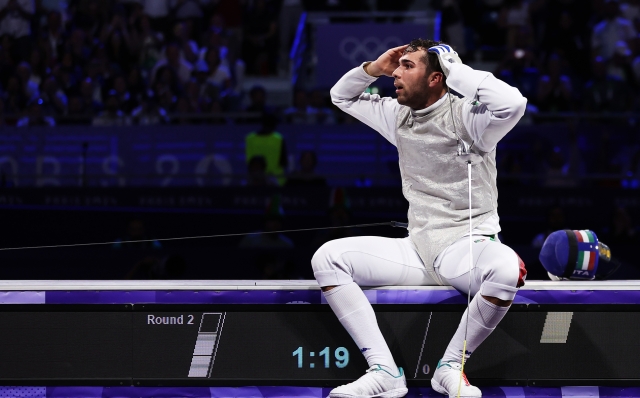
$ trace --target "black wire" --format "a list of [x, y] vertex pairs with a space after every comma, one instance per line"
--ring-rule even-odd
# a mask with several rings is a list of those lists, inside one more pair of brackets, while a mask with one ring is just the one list
[[130, 243], [135, 243], [184, 240], [227, 237], [263, 234], [288, 233], [295, 232], [312, 231], [336, 229], [357, 227], [358, 228], [378, 226], [388, 226], [406, 228], [408, 224], [394, 221], [375, 223], [350, 225], [346, 226], [326, 227], [299, 229], [284, 230], [265, 232], [251, 232], [227, 234], [209, 235], [181, 237], [137, 240], [102, 242], [84, 243], [53, 245], [31, 246], [18, 247], [0, 248], [0, 251], [18, 250], [51, 248], [74, 247], [88, 246], [107, 245]]

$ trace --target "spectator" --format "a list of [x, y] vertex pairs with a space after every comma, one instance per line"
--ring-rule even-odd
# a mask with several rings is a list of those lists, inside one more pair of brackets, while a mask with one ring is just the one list
[[111, 90], [109, 93], [105, 102], [105, 109], [97, 116], [93, 119], [92, 126], [118, 126], [129, 125], [131, 124], [130, 120], [120, 108], [121, 105], [119, 101], [115, 90]]
[[188, 113], [203, 113], [204, 109], [206, 109], [206, 101], [201, 100], [200, 93], [200, 88], [198, 84], [196, 79], [191, 79], [188, 83], [185, 90], [185, 98], [188, 103]]
[[71, 54], [67, 52], [63, 54], [60, 63], [53, 68], [52, 73], [58, 80], [62, 88], [66, 91], [75, 90], [81, 83], [84, 77], [84, 70], [79, 66], [73, 64], [73, 60]]
[[135, 44], [130, 34], [125, 18], [120, 15], [115, 15], [110, 24], [105, 26], [101, 35], [101, 42], [106, 44], [107, 54], [110, 60], [116, 61], [121, 72], [128, 71], [135, 63], [134, 52]]
[[24, 109], [24, 107], [28, 101], [23, 88], [20, 83], [20, 79], [16, 76], [11, 76], [8, 81], [4, 95], [5, 108], [7, 113], [12, 114], [17, 114]]
[[290, 124], [313, 124], [316, 118], [316, 111], [309, 104], [309, 99], [306, 91], [299, 89], [294, 92], [294, 103], [292, 107], [286, 108], [283, 112], [285, 121]]
[[92, 113], [90, 108], [86, 105], [82, 97], [78, 96], [72, 96], [69, 100], [68, 117], [64, 119], [64, 124], [71, 125], [91, 125], [93, 112]]
[[320, 90], [313, 90], [311, 97], [311, 103], [312, 113], [315, 117], [315, 123], [327, 125], [336, 123], [336, 119], [335, 114], [331, 108], [327, 106], [327, 98], [324, 91]]
[[197, 43], [189, 37], [191, 36], [192, 24], [186, 22], [182, 22], [174, 25], [173, 35], [176, 42], [181, 50], [180, 57], [186, 61], [191, 64], [195, 63], [198, 59], [199, 51]]
[[249, 186], [278, 186], [278, 181], [275, 177], [267, 175], [267, 164], [264, 156], [259, 156], [257, 155], [250, 158], [247, 167], [247, 179], [243, 181], [242, 185]]
[[268, 175], [276, 177], [281, 185], [285, 182], [284, 171], [287, 166], [287, 154], [286, 145], [283, 137], [275, 129], [277, 125], [277, 117], [272, 114], [263, 114], [261, 127], [257, 132], [252, 132], [246, 136], [245, 141], [246, 160], [247, 164], [251, 158], [255, 156], [264, 156], [267, 166], [266, 171]]
[[174, 70], [166, 65], [159, 68], [155, 76], [155, 80], [152, 81], [152, 88], [160, 98], [165, 92], [169, 93], [173, 96], [181, 92], [181, 84]]
[[221, 62], [218, 48], [211, 48], [207, 50], [204, 61], [205, 61], [209, 72], [207, 79], [207, 81], [219, 88], [220, 93], [221, 92], [231, 88], [231, 74], [228, 68], [222, 65]]
[[16, 73], [20, 80], [24, 94], [28, 101], [36, 100], [40, 95], [39, 89], [37, 84], [31, 79], [31, 68], [28, 62], [21, 62], [16, 69]]
[[58, 115], [66, 115], [67, 113], [68, 100], [66, 94], [61, 90], [55, 77], [49, 76], [42, 85], [42, 100], [44, 101], [43, 106], [47, 111], [48, 113]]
[[113, 78], [112, 86], [116, 96], [120, 104], [121, 109], [126, 113], [130, 113], [132, 109], [136, 106], [137, 102], [136, 98], [132, 97], [132, 96], [128, 89], [127, 82], [124, 76], [118, 75]]
[[49, 11], [47, 18], [47, 24], [44, 30], [43, 34], [46, 40], [45, 42], [47, 46], [46, 51], [50, 54], [51, 62], [58, 62], [63, 53], [64, 47], [64, 29], [62, 23], [62, 14], [58, 11]]
[[315, 173], [315, 169], [317, 165], [317, 156], [315, 152], [311, 151], [303, 151], [300, 156], [300, 168], [290, 175], [287, 180], [286, 185], [287, 187], [296, 186], [326, 186], [326, 179], [323, 177]]
[[608, 62], [602, 56], [598, 56], [593, 59], [592, 65], [593, 77], [586, 85], [583, 95], [585, 111], [595, 113], [613, 112], [612, 113], [629, 111], [633, 104], [633, 94], [622, 80], [607, 73]]
[[35, 4], [34, 0], [0, 0], [0, 36], [5, 35], [12, 37], [15, 45], [14, 49], [15, 51], [13, 55], [17, 60], [26, 60], [31, 47], [31, 42], [30, 38], [31, 32], [31, 19], [35, 11]]
[[192, 67], [180, 54], [180, 46], [176, 42], [168, 44], [165, 48], [165, 58], [156, 64], [151, 73], [151, 81], [155, 79], [158, 70], [166, 66], [170, 68], [177, 77], [179, 81], [183, 84], [187, 82], [191, 76]]
[[562, 63], [561, 57], [556, 54], [552, 54], [547, 63], [547, 73], [541, 76], [538, 82], [537, 102], [538, 108], [541, 112], [567, 112], [574, 109], [572, 94], [572, 89], [570, 77], [561, 73]]
[[140, 68], [134, 66], [129, 72], [127, 76], [126, 84], [130, 94], [132, 98], [139, 99], [143, 98], [143, 96], [147, 91], [143, 77]]
[[44, 53], [40, 49], [36, 48], [31, 51], [29, 59], [29, 64], [31, 68], [31, 73], [30, 80], [35, 83], [36, 86], [39, 86], [49, 72], [49, 68], [46, 67], [45, 62]]
[[266, 90], [261, 86], [253, 86], [249, 92], [249, 99], [250, 103], [244, 111], [265, 114], [274, 114], [275, 110], [274, 108], [266, 104]]
[[594, 26], [591, 39], [592, 55], [601, 57], [605, 59], [611, 59], [614, 55], [619, 41], [624, 42], [628, 47], [632, 46], [631, 41], [636, 39], [637, 33], [632, 23], [628, 20], [620, 16], [619, 3], [617, 0], [609, 0], [605, 2], [603, 12], [604, 20]]
[[[92, 79], [90, 78], [86, 78], [81, 82], [80, 89], [80, 93], [83, 100], [85, 109], [86, 109], [93, 114], [97, 114], [99, 112], [103, 109], [103, 103], [96, 98], [100, 98], [99, 87], [96, 87]], [[97, 93], [96, 88], [98, 88]]]
[[56, 124], [54, 119], [50, 117], [43, 115], [43, 99], [37, 98], [31, 101], [28, 106], [28, 115], [18, 120], [16, 127], [26, 127], [43, 126], [54, 127]]
[[142, 100], [140, 105], [131, 112], [131, 116], [134, 124], [141, 125], [150, 125], [167, 124], [169, 123], [169, 119], [165, 110], [159, 106], [157, 99], [154, 95], [153, 91], [149, 90], [145, 97]]
[[73, 65], [84, 67], [89, 61], [91, 59], [92, 51], [91, 47], [87, 45], [86, 33], [81, 29], [77, 28], [72, 31], [72, 32], [69, 38], [65, 44], [65, 52], [70, 53]]
[[167, 30], [170, 25], [170, 19], [169, 15], [170, 9], [170, 0], [142, 0], [144, 7], [143, 13], [149, 18], [150, 26], [153, 30], [164, 33], [166, 38], [168, 32]]
[[176, 108], [178, 100], [177, 96], [173, 94], [172, 90], [154, 90], [158, 99], [158, 103], [160, 107], [164, 109], [168, 112], [172, 112], [176, 111]]
[[162, 58], [161, 49], [163, 40], [163, 36], [152, 29], [152, 25], [148, 16], [144, 15], [139, 19], [139, 28], [133, 32], [134, 38], [132, 39], [139, 54], [139, 66], [147, 73], [151, 72], [158, 61]]
[[219, 101], [220, 95], [220, 87], [208, 80], [210, 73], [209, 67], [204, 60], [200, 60], [195, 64], [194, 71], [195, 81], [198, 87], [199, 97], [203, 102], [210, 104]]

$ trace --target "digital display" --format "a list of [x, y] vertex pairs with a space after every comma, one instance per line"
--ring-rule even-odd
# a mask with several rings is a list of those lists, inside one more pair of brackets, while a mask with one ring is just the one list
[[[243, 379], [278, 380], [286, 374], [289, 380], [335, 379], [347, 379], [360, 377], [367, 368], [364, 358], [350, 337], [327, 306], [315, 306], [319, 312], [282, 311], [156, 312], [150, 313], [143, 311], [134, 313], [134, 377], [143, 379], [164, 378], [176, 379], [201, 378], [226, 380]], [[400, 357], [416, 366], [419, 359], [421, 343], [429, 319], [421, 312], [380, 312], [378, 319], [382, 325], [393, 326], [385, 333], [390, 344], [396, 347]]]
[[[363, 356], [327, 305], [3, 305], [0, 314], [0, 381], [16, 381], [23, 385], [39, 381], [76, 381], [86, 384], [178, 385], [300, 384], [305, 383], [336, 384], [359, 378], [368, 367]], [[640, 325], [640, 314], [630, 306], [610, 305], [610, 309], [587, 306], [537, 306], [515, 305], [487, 340], [473, 354], [465, 370], [476, 384], [524, 385], [535, 379], [538, 386], [547, 381], [595, 379], [634, 380], [640, 382], [634, 361], [640, 350], [636, 332]], [[464, 305], [374, 305], [379, 326], [399, 366], [403, 367], [409, 385], [429, 385], [434, 368], [458, 326]]]

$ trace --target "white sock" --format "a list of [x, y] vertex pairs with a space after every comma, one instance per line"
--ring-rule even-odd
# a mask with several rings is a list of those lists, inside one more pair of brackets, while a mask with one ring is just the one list
[[467, 328], [467, 311], [468, 313], [468, 328], [467, 333], [466, 356], [465, 362], [469, 357], [477, 348], [492, 332], [508, 311], [509, 307], [502, 307], [489, 302], [480, 295], [482, 294], [477, 294], [470, 303], [469, 307], [463, 315], [457, 330], [448, 346], [442, 359], [442, 363], [452, 361], [461, 363], [464, 344], [465, 332]]
[[347, 331], [363, 354], [369, 366], [377, 364], [385, 367], [393, 375], [398, 375], [399, 372], [386, 342], [380, 331], [373, 308], [360, 288], [355, 282], [333, 288], [324, 293], [325, 298], [343, 326]]

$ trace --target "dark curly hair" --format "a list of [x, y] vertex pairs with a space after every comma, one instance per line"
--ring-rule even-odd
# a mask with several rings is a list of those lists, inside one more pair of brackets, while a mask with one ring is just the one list
[[423, 39], [419, 38], [417, 39], [413, 39], [405, 50], [405, 54], [413, 52], [420, 50], [424, 50], [424, 55], [419, 59], [426, 65], [427, 75], [433, 72], [439, 72], [443, 74], [443, 81], [446, 81], [446, 78], [440, 65], [437, 54], [432, 53], [428, 53], [428, 48], [442, 44], [444, 43], [440, 41], [436, 41], [429, 39]]

